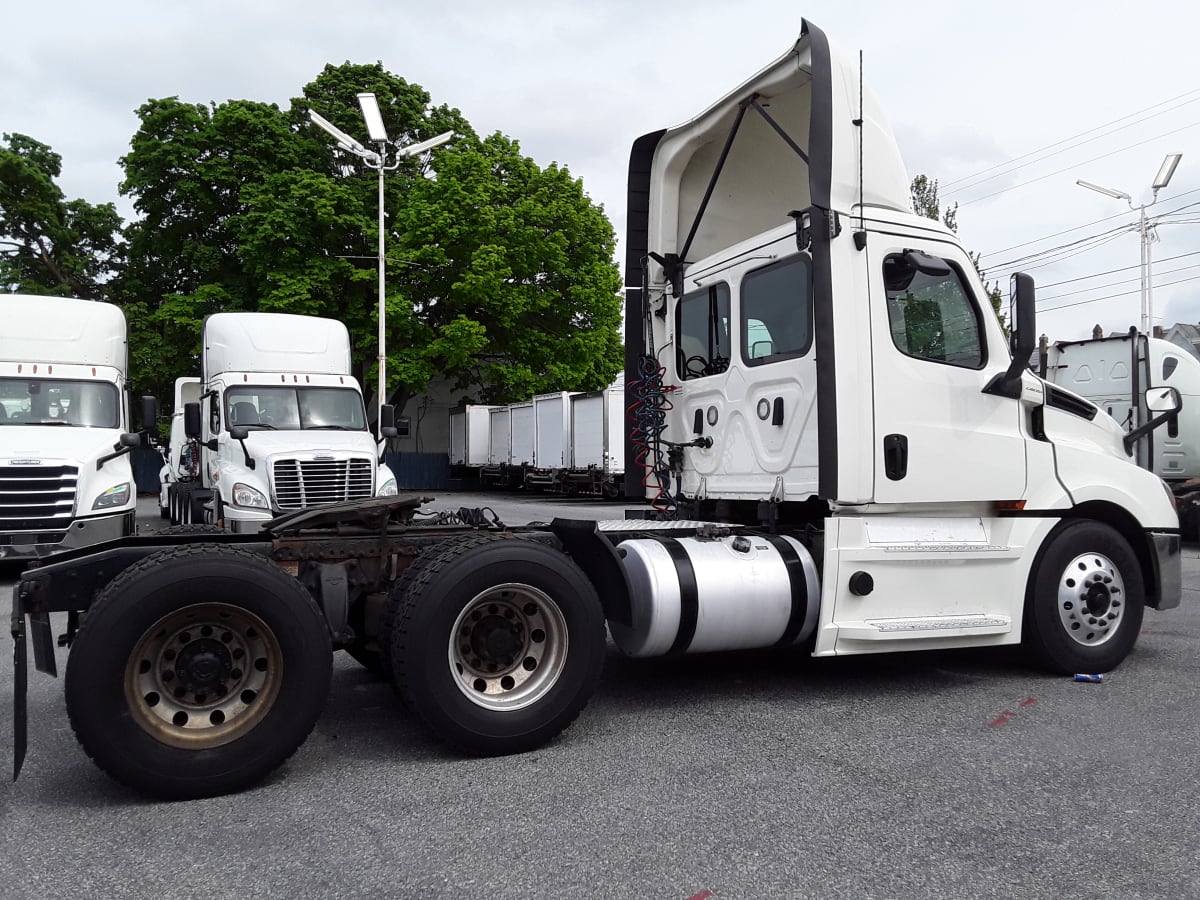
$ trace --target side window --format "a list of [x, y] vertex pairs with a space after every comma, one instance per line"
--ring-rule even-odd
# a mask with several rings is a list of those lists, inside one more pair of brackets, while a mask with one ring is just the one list
[[214, 393], [209, 395], [210, 434], [216, 435], [220, 430], [220, 410], [217, 395]]
[[752, 366], [804, 355], [811, 346], [812, 334], [811, 327], [812, 315], [809, 260], [807, 256], [795, 256], [790, 259], [761, 268], [747, 274], [741, 284], [741, 352], [743, 362]]
[[1177, 367], [1179, 362], [1178, 358], [1171, 356], [1166, 356], [1163, 361], [1162, 372], [1162, 377], [1164, 381], [1170, 378], [1171, 375]]
[[982, 367], [985, 361], [979, 315], [957, 269], [950, 264], [950, 272], [944, 275], [931, 275], [920, 272], [900, 254], [886, 256], [883, 266], [887, 308], [893, 342], [902, 353], [920, 359], [975, 369]]
[[723, 281], [686, 295], [678, 303], [676, 315], [677, 363], [679, 377], [684, 380], [719, 374], [727, 370], [731, 352], [730, 321], [730, 289]]

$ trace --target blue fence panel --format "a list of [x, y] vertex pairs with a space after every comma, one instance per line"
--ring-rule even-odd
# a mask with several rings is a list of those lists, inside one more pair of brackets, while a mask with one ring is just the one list
[[136, 447], [131, 452], [131, 463], [135, 482], [138, 493], [147, 493], [158, 495], [160, 488], [159, 473], [163, 464], [163, 458], [159, 451], [152, 447]]
[[398, 490], [445, 490], [451, 487], [448, 455], [444, 453], [388, 452], [385, 456], [385, 462], [396, 476]]

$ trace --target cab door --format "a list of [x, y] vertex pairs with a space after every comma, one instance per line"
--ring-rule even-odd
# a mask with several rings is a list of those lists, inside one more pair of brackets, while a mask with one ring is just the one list
[[996, 376], [1006, 371], [1011, 359], [1003, 335], [970, 260], [956, 244], [925, 235], [908, 236], [875, 232], [868, 237], [874, 407], [874, 500], [879, 503], [922, 503], [1013, 500], [1023, 497], [1026, 484], [1026, 456], [1019, 400], [984, 391]]

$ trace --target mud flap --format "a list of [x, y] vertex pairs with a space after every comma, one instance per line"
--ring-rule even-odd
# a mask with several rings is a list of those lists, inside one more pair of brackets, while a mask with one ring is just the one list
[[27, 648], [24, 617], [19, 610], [18, 602], [14, 597], [14, 610], [12, 618], [12, 634], [14, 642], [14, 681], [13, 704], [14, 742], [13, 779], [14, 783], [19, 776], [27, 750]]

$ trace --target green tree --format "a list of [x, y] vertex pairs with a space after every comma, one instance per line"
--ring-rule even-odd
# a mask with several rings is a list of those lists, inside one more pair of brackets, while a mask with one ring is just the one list
[[438, 374], [483, 398], [516, 397], [547, 389], [583, 389], [608, 384], [620, 367], [620, 309], [611, 224], [564, 168], [552, 165], [543, 170], [521, 155], [516, 143], [497, 134], [481, 142], [457, 109], [433, 105], [425, 90], [385, 71], [380, 64], [327, 66], [287, 110], [239, 100], [208, 107], [172, 99], [148, 101], [138, 112], [142, 123], [125, 158], [123, 189], [143, 218], [129, 228], [130, 261], [120, 291], [139, 333], [130, 336], [138, 385], [165, 396], [175, 376], [196, 370], [202, 317], [218, 310], [284, 311], [341, 318], [350, 330], [358, 372], [368, 390], [376, 383], [378, 176], [306, 120], [312, 108], [350, 134], [363, 134], [356, 94], [367, 89], [377, 95], [389, 136], [401, 146], [453, 129], [457, 141], [423, 158], [407, 159], [386, 175], [388, 400], [400, 406]]
[[81, 199], [68, 200], [55, 181], [61, 174], [61, 157], [48, 146], [22, 134], [4, 134], [0, 150], [0, 290], [100, 299], [105, 295], [107, 283], [120, 263], [122, 250], [120, 240], [121, 219], [112, 203], [93, 205]]
[[[948, 205], [943, 209], [940, 205], [938, 193], [938, 181], [929, 179], [926, 175], [917, 175], [913, 180], [910, 187], [914, 211], [918, 214], [934, 220], [940, 220], [952, 232], [957, 233], [957, 218], [958, 204]], [[1002, 296], [997, 282], [988, 285], [984, 272], [979, 265], [980, 253], [968, 251], [968, 255], [976, 269], [984, 286], [993, 307], [1002, 324], [1005, 324], [1005, 315], [1001, 312]]]

